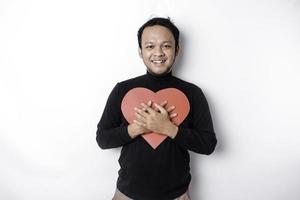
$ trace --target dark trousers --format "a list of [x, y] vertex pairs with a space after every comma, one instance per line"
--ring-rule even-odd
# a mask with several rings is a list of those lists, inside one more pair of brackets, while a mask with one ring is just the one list
[[[113, 200], [134, 200], [130, 198], [125, 195], [117, 189], [116, 190], [114, 196], [112, 199]], [[185, 193], [179, 197], [173, 200], [192, 200], [189, 197], [188, 192]]]

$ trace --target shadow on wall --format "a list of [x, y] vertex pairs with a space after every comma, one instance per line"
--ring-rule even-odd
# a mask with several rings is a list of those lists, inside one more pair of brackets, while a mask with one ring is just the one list
[[[189, 191], [192, 199], [204, 199], [203, 184], [201, 180], [205, 179], [205, 174], [206, 172], [202, 169], [201, 165], [203, 156], [208, 156], [206, 155], [201, 155], [196, 153], [190, 152], [190, 163], [192, 179], [191, 185], [189, 187]], [[210, 104], [210, 110], [213, 117], [214, 128], [216, 135], [218, 141], [214, 152], [210, 155], [211, 159], [211, 161], [215, 157], [220, 156], [220, 154], [224, 154], [225, 150], [226, 152], [225, 143], [226, 143], [223, 136], [224, 131], [217, 131], [220, 130], [224, 130], [220, 126], [221, 123], [218, 123], [218, 117], [217, 113], [214, 108], [216, 107], [212, 104]], [[210, 102], [211, 102], [207, 96], [206, 97], [209, 103]], [[209, 162], [209, 159], [205, 160]]]
[[[202, 155], [190, 152], [190, 163], [192, 179], [192, 182], [189, 188], [189, 192], [192, 199], [203, 199], [202, 185], [201, 180], [203, 180], [203, 175], [205, 172], [201, 170], [201, 158], [207, 155]], [[202, 89], [200, 85], [198, 85], [203, 91], [206, 98], [209, 104], [210, 111], [213, 119], [214, 128], [218, 142], [214, 152], [211, 156], [220, 155], [218, 154], [224, 153], [225, 148], [224, 144], [224, 140], [222, 134], [221, 130], [224, 130], [224, 127], [221, 127], [221, 123], [219, 117], [218, 112], [214, 103], [214, 99], [210, 97], [209, 93], [205, 93], [205, 88]], [[174, 75], [180, 77], [180, 74], [185, 70], [186, 60], [186, 55], [184, 51], [185, 47], [187, 43], [187, 37], [181, 31], [180, 40], [180, 51], [173, 69]], [[198, 83], [193, 83], [196, 84]]]

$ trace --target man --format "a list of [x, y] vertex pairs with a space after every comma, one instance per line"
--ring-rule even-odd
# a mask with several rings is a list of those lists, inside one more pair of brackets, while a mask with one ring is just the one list
[[[122, 147], [121, 154], [119, 160], [120, 168], [114, 200], [132, 199], [137, 200], [158, 200], [189, 199], [188, 190], [191, 179], [188, 150], [201, 154], [209, 155], [213, 152], [217, 142], [207, 101], [201, 89], [193, 84], [182, 80], [172, 75], [172, 67], [179, 51], [179, 29], [167, 18], [153, 18], [146, 22], [138, 31], [139, 54], [147, 69], [147, 74], [117, 83], [110, 94], [97, 129], [97, 143], [103, 149]], [[152, 91], [154, 95], [167, 90], [176, 92], [175, 99], [167, 95], [159, 103], [150, 98], [138, 105], [127, 112], [134, 113], [135, 118], [131, 123], [125, 110], [128, 106], [125, 102], [134, 100], [134, 95], [127, 99], [129, 94], [138, 88], [142, 91]], [[154, 146], [154, 136], [147, 140], [146, 135], [150, 133], [164, 137]], [[180, 104], [170, 105], [177, 97], [182, 99]], [[181, 121], [175, 120], [181, 117]]]

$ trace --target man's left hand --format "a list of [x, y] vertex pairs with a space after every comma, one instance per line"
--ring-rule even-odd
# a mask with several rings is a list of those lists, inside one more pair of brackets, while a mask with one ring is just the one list
[[170, 121], [169, 114], [166, 109], [165, 109], [161, 106], [155, 103], [154, 106], [159, 110], [157, 111], [156, 111], [152, 108], [146, 104], [142, 103], [143, 109], [137, 108], [135, 108], [137, 120], [134, 120], [134, 123], [145, 128], [154, 132], [162, 134], [167, 136], [173, 138], [177, 135], [178, 129], [178, 128], [175, 124]]

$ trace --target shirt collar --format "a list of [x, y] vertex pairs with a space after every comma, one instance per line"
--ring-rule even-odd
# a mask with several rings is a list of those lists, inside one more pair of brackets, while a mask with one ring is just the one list
[[172, 78], [172, 70], [169, 72], [165, 74], [161, 75], [151, 74], [147, 69], [146, 75], [148, 78], [159, 81], [168, 80], [171, 78]]

